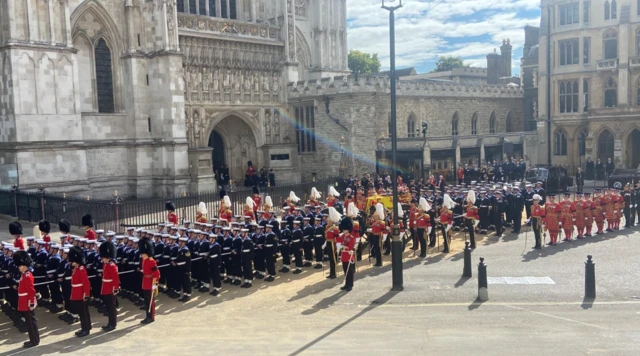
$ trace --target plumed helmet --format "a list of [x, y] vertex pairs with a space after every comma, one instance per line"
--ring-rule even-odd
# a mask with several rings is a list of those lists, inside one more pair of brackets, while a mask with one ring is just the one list
[[64, 233], [69, 233], [71, 228], [71, 227], [70, 223], [66, 220], [64, 219], [62, 219], [58, 222], [59, 230]]
[[250, 208], [253, 208], [255, 205], [255, 203], [251, 197], [247, 197], [246, 200], [245, 204]]
[[138, 244], [139, 253], [142, 254], [146, 254], [150, 257], [154, 257], [154, 245], [149, 239], [145, 238], [139, 241]]
[[89, 214], [85, 214], [82, 218], [82, 226], [94, 227], [94, 221], [91, 215]]
[[173, 202], [169, 201], [168, 200], [165, 204], [166, 211], [167, 210], [174, 211], [176, 210], [175, 205]]
[[358, 210], [353, 202], [350, 202], [347, 208], [347, 216], [353, 218], [357, 217], [358, 213]]
[[22, 235], [23, 231], [21, 224], [17, 221], [16, 221], [9, 223], [9, 230], [11, 235]]
[[341, 215], [334, 207], [330, 207], [328, 210], [329, 219], [334, 223], [338, 223], [340, 220], [342, 216]]
[[398, 218], [402, 218], [404, 215], [404, 211], [402, 207], [402, 204], [398, 202]]
[[455, 203], [448, 194], [444, 194], [443, 201], [443, 206], [447, 207], [447, 209], [452, 209], [455, 207]]
[[340, 231], [345, 231], [352, 232], [353, 228], [353, 222], [351, 218], [349, 217], [345, 217], [340, 221], [339, 228]]
[[231, 203], [230, 199], [228, 195], [226, 195], [223, 197], [223, 201], [225, 205], [227, 208], [231, 208]]
[[266, 196], [265, 199], [265, 205], [272, 207], [273, 207], [273, 202], [271, 196]]
[[78, 264], [83, 265], [85, 264], [86, 257], [84, 252], [83, 249], [77, 246], [72, 246], [69, 250], [67, 259], [70, 263], [74, 262]]
[[534, 200], [539, 200], [537, 201], [541, 200], [541, 196], [538, 194], [534, 194], [532, 198]]
[[106, 258], [115, 259], [116, 257], [116, 248], [115, 246], [112, 242], [108, 241], [103, 243], [102, 243], [99, 248], [99, 254], [101, 258]]
[[314, 187], [312, 187], [311, 192], [309, 197], [315, 200], [320, 199], [321, 195], [321, 193]]
[[16, 266], [24, 266], [31, 267], [33, 263], [32, 259], [28, 252], [20, 250], [13, 253], [13, 261]]
[[427, 201], [424, 197], [421, 197], [419, 201], [419, 207], [423, 212], [427, 212], [427, 211], [431, 210], [431, 208]]
[[46, 220], [41, 220], [40, 222], [39, 220], [38, 226], [40, 231], [48, 234], [49, 232], [50, 234], [51, 227], [50, 223]]
[[379, 219], [380, 219], [384, 220], [385, 218], [384, 207], [382, 203], [377, 203], [376, 206], [376, 210], [375, 212]]
[[198, 206], [197, 212], [203, 215], [205, 215], [209, 212], [208, 211], [204, 202], [200, 202]]
[[259, 188], [257, 186], [253, 186], [252, 188], [253, 192], [253, 194], [260, 194]]
[[470, 190], [469, 191], [467, 197], [467, 201], [472, 204], [475, 204], [476, 199], [476, 195], [474, 190], [472, 189]]
[[340, 197], [340, 195], [334, 187], [335, 186], [330, 186], [329, 189], [329, 195], [336, 197]]
[[295, 203], [296, 203], [300, 200], [293, 191], [290, 191], [289, 199]]

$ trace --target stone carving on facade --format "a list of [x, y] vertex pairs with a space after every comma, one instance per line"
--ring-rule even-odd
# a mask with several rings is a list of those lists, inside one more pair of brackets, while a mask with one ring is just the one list
[[277, 110], [274, 110], [273, 120], [274, 136], [274, 143], [280, 143], [281, 120], [281, 116], [280, 111], [276, 109]]
[[295, 13], [296, 17], [306, 18], [307, 16], [307, 0], [296, 0], [295, 3]]
[[95, 17], [92, 12], [87, 12], [79, 22], [78, 20], [78, 28], [84, 31], [91, 39], [95, 38], [98, 33], [102, 30], [102, 24], [98, 21], [96, 21]]
[[266, 141], [267, 143], [271, 143], [271, 109], [267, 108], [269, 109], [265, 109], [264, 116], [264, 124]]
[[168, 44], [170, 48], [174, 48], [175, 44], [175, 23], [174, 16], [175, 0], [170, 0], [166, 5], [166, 16], [168, 36]]
[[193, 115], [194, 138], [194, 141], [197, 143], [200, 138], [201, 129], [200, 116], [198, 110], [194, 110]]

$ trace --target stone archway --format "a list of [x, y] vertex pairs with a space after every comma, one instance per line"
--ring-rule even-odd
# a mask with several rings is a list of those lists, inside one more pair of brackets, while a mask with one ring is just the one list
[[215, 160], [222, 161], [222, 158], [216, 158], [216, 147], [218, 147], [218, 154], [220, 154], [220, 146], [222, 146], [223, 156], [223, 163], [227, 165], [229, 172], [229, 178], [235, 181], [238, 186], [243, 184], [248, 161], [252, 162], [255, 169], [258, 170], [262, 160], [259, 153], [257, 139], [251, 126], [242, 118], [236, 115], [231, 114], [219, 120], [213, 127], [210, 133], [209, 140], [209, 146], [214, 148], [213, 157], [214, 160], [213, 165], [217, 164]]
[[210, 135], [209, 139], [208, 146], [212, 148], [212, 164], [213, 170], [220, 170], [226, 163], [224, 141], [221, 135], [217, 131], [213, 130]]
[[606, 129], [599, 134], [597, 141], [597, 157], [602, 161], [600, 162], [606, 163], [609, 157], [613, 160], [614, 156], [614, 137], [612, 133], [607, 129]]
[[626, 163], [627, 167], [631, 169], [637, 169], [640, 165], [640, 130], [636, 127], [628, 136], [625, 149], [627, 158]]

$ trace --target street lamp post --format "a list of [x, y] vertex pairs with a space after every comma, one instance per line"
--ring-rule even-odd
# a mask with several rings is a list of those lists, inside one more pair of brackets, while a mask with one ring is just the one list
[[389, 11], [390, 43], [390, 83], [391, 89], [390, 93], [391, 105], [391, 131], [392, 153], [392, 165], [393, 211], [392, 244], [392, 291], [403, 291], [402, 242], [400, 238], [400, 232], [398, 214], [398, 196], [397, 173], [397, 141], [396, 118], [396, 85], [395, 62], [395, 20], [394, 11], [402, 7], [402, 0], [382, 0], [382, 8]]

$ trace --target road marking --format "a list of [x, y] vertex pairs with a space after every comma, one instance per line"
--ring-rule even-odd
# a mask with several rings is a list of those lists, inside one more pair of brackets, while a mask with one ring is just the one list
[[534, 311], [519, 307], [511, 305], [505, 305], [505, 307], [511, 308], [536, 314], [553, 318], [570, 322], [577, 323], [583, 325], [597, 328], [605, 330], [609, 329], [605, 327], [592, 324], [586, 323], [579, 321], [546, 313]]
[[488, 284], [507, 284], [511, 285], [522, 284], [530, 285], [545, 284], [547, 285], [556, 283], [549, 277], [487, 277]]
[[[488, 301], [483, 303], [476, 303], [485, 306], [573, 306], [571, 305], [581, 306], [584, 302], [492, 302]], [[463, 303], [426, 303], [404, 304], [384, 304], [376, 306], [379, 308], [398, 308], [421, 307], [452, 307], [469, 306], [470, 302]], [[639, 305], [640, 301], [606, 301], [604, 302], [593, 302], [593, 305]], [[359, 303], [358, 308], [365, 308], [370, 307], [370, 304], [363, 305]]]

